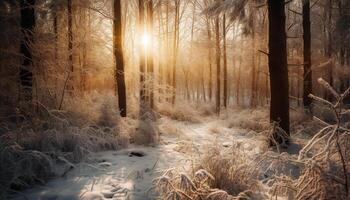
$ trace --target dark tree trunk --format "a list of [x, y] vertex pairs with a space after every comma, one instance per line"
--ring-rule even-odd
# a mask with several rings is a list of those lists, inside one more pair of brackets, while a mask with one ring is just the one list
[[[332, 0], [329, 0], [327, 4], [327, 9], [326, 7], [327, 13], [327, 41], [326, 56], [330, 59], [332, 58], [333, 52], [333, 40], [332, 21], [332, 17], [333, 19], [332, 12]], [[329, 80], [328, 80], [330, 85], [333, 87], [334, 87], [333, 69], [333, 65], [330, 65], [328, 70]], [[330, 92], [326, 91], [327, 94], [326, 95], [328, 100], [331, 101], [333, 100], [333, 96]]]
[[309, 98], [309, 94], [313, 93], [312, 92], [312, 79], [311, 58], [311, 30], [310, 25], [311, 27], [310, 16], [310, 0], [303, 0], [303, 9], [302, 13], [303, 21], [303, 47], [304, 65], [303, 63], [304, 68], [303, 97], [303, 101], [304, 109], [311, 113], [311, 106], [312, 100]]
[[68, 0], [68, 52], [69, 56], [68, 61], [69, 65], [69, 69], [72, 73], [74, 71], [73, 54], [73, 36], [72, 25], [73, 21], [72, 10], [72, 0]]
[[228, 85], [227, 74], [227, 55], [226, 38], [226, 17], [224, 14], [223, 19], [223, 54], [224, 72], [223, 89], [223, 98], [224, 102], [223, 103], [225, 108], [227, 108], [228, 94], [228, 90], [227, 83]]
[[[339, 38], [340, 40], [339, 54], [340, 64], [343, 68], [345, 64], [345, 46], [346, 30], [343, 29], [345, 28], [340, 28]], [[344, 8], [343, 1], [338, 1], [338, 5], [339, 19], [343, 19], [345, 14], [344, 12]], [[346, 78], [341, 78], [341, 80], [340, 91], [344, 91], [347, 89], [346, 86]]]
[[127, 114], [126, 92], [125, 78], [124, 67], [123, 45], [122, 30], [122, 17], [121, 4], [120, 0], [114, 0], [114, 26], [113, 30], [114, 34], [114, 52], [116, 68], [115, 69], [115, 77], [117, 85], [118, 95], [118, 102], [121, 116], [126, 118]]
[[67, 48], [68, 54], [68, 71], [67, 80], [64, 86], [62, 93], [61, 102], [59, 108], [61, 109], [65, 97], [66, 89], [67, 88], [70, 95], [73, 95], [74, 93], [75, 86], [74, 71], [73, 50], [73, 38], [74, 40], [73, 33], [73, 17], [72, 4], [72, 0], [67, 0], [67, 18], [68, 26], [67, 24], [68, 34], [68, 39], [67, 37], [68, 43], [68, 50]]
[[20, 0], [21, 14], [21, 27], [23, 35], [21, 42], [20, 51], [23, 56], [22, 66], [20, 70], [20, 77], [19, 77], [24, 101], [32, 101], [33, 71], [32, 73], [33, 67], [33, 57], [30, 46], [33, 41], [33, 34], [36, 23], [35, 16], [35, 0]]
[[[288, 80], [287, 57], [286, 37], [285, 20], [285, 0], [268, 0], [269, 26], [269, 54], [268, 58], [269, 62], [270, 82], [271, 90], [271, 97], [270, 118], [271, 122], [278, 123], [281, 128], [288, 134], [290, 133], [289, 118], [289, 85]], [[276, 136], [276, 140], [277, 138], [280, 143], [280, 136]]]
[[219, 19], [218, 16], [215, 20], [215, 24], [216, 42], [215, 40], [216, 46], [216, 85], [216, 113], [219, 114], [220, 114], [221, 98], [221, 59], [220, 40], [220, 30]]
[[[140, 46], [140, 69], [140, 111], [144, 110], [143, 109], [143, 107], [146, 102], [145, 80], [145, 73], [146, 69], [145, 65], [146, 63], [145, 58], [145, 54], [144, 47], [142, 46]], [[144, 31], [144, 0], [139, 0], [139, 21], [140, 31], [142, 35]], [[141, 113], [140, 113], [141, 115], [143, 114]]]
[[149, 83], [150, 85], [148, 86], [149, 98], [150, 107], [153, 108], [154, 108], [154, 68], [153, 53], [152, 49], [153, 41], [152, 36], [153, 38], [153, 0], [149, 0], [147, 4], [147, 27], [148, 31], [147, 31], [150, 36], [150, 46], [148, 47], [147, 56], [147, 68], [150, 78]]
[[58, 59], [58, 17], [57, 8], [54, 8], [53, 15], [53, 24], [54, 32], [55, 42], [54, 40], [55, 46], [54, 54], [55, 58], [55, 62], [57, 63]]

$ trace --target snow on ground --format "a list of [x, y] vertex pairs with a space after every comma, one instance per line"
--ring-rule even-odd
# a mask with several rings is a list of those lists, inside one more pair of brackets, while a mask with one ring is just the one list
[[[77, 199], [90, 200], [97, 200], [108, 199], [121, 200], [125, 199], [136, 200], [141, 200], [154, 199], [156, 194], [151, 190], [153, 185], [151, 181], [160, 176], [161, 172], [170, 168], [174, 168], [188, 170], [191, 166], [191, 161], [195, 157], [202, 155], [205, 151], [207, 146], [211, 145], [215, 142], [225, 148], [229, 147], [234, 143], [241, 143], [241, 148], [253, 155], [259, 153], [262, 140], [255, 134], [239, 129], [230, 129], [220, 125], [220, 120], [215, 118], [207, 119], [204, 123], [192, 124], [171, 120], [167, 118], [163, 118], [159, 120], [160, 131], [162, 132], [160, 144], [156, 146], [132, 146], [127, 149], [117, 151], [101, 152], [92, 154], [89, 162], [85, 162], [78, 165], [64, 177], [54, 179], [43, 186], [35, 186], [34, 188], [24, 191], [22, 196], [17, 196], [12, 199], [18, 200], [22, 199], [35, 200], [73, 200]], [[170, 131], [169, 127], [173, 127], [174, 130]]]

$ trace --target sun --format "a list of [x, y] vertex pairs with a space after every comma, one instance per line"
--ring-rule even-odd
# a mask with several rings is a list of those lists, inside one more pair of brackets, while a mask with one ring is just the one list
[[147, 33], [143, 33], [141, 38], [141, 42], [144, 48], [148, 48], [151, 42], [151, 39], [149, 34]]

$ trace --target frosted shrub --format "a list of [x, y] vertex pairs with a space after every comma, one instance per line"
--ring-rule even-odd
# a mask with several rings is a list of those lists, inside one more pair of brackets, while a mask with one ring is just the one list
[[213, 188], [218, 188], [227, 192], [232, 195], [237, 195], [241, 192], [248, 190], [258, 189], [258, 183], [257, 179], [259, 171], [255, 167], [254, 163], [250, 163], [246, 157], [240, 146], [238, 144], [232, 146], [228, 151], [224, 149], [218, 145], [214, 145], [213, 147], [209, 148], [207, 152], [204, 156], [199, 162], [196, 168], [203, 169], [216, 178], [209, 180], [209, 185]]
[[6, 199], [7, 192], [12, 192], [16, 190], [25, 188], [32, 184], [37, 183], [44, 183], [46, 180], [54, 175], [54, 173], [52, 169], [53, 163], [52, 159], [47, 155], [38, 151], [24, 150], [22, 147], [15, 143], [9, 144], [4, 142], [4, 140], [0, 140], [0, 199]]
[[260, 132], [266, 130], [269, 126], [269, 122], [268, 111], [264, 109], [249, 110], [249, 109], [245, 110], [241, 110], [237, 109], [229, 114], [228, 119], [224, 119], [224, 125], [229, 128], [238, 128], [255, 131], [256, 132]]
[[136, 144], [144, 145], [153, 144], [158, 144], [160, 139], [159, 134], [159, 130], [157, 121], [159, 117], [152, 109], [146, 105], [142, 107], [144, 108], [143, 109], [140, 114], [141, 115], [139, 121], [138, 119], [138, 124], [136, 130], [132, 136]]
[[13, 192], [24, 188], [31, 184], [40, 183], [44, 183], [49, 178], [57, 176], [62, 176], [57, 168], [56, 164], [74, 167], [74, 164], [88, 157], [90, 152], [96, 152], [106, 150], [115, 150], [128, 146], [131, 133], [135, 132], [136, 121], [130, 118], [122, 119], [120, 118], [112, 96], [102, 101], [100, 95], [99, 98], [89, 97], [85, 97], [85, 99], [76, 99], [81, 104], [71, 102], [71, 110], [66, 111], [49, 109], [38, 101], [33, 104], [37, 107], [36, 113], [18, 109], [17, 112], [9, 117], [4, 117], [1, 125], [0, 141], [0, 184], [1, 194], [0, 199], [5, 196], [8, 191]]
[[245, 158], [240, 154], [239, 147], [235, 146], [228, 152], [224, 152], [217, 146], [208, 149], [208, 151], [202, 159], [195, 165], [191, 176], [181, 173], [174, 169], [170, 169], [164, 172], [162, 176], [155, 180], [156, 190], [160, 195], [160, 199], [182, 199], [205, 200], [225, 200], [244, 199], [255, 200], [262, 199], [261, 195], [250, 191], [259, 189], [258, 188], [257, 172], [255, 166], [247, 163]]
[[340, 94], [328, 83], [322, 79], [318, 79], [319, 83], [333, 95], [335, 101], [331, 102], [319, 97], [310, 94], [309, 96], [315, 101], [328, 107], [333, 113], [335, 123], [331, 124], [317, 117], [313, 119], [323, 126], [323, 128], [313, 136], [309, 142], [305, 145], [299, 153], [298, 159], [294, 161], [303, 164], [303, 170], [301, 176], [296, 180], [289, 180], [285, 178], [280, 178], [275, 185], [274, 190], [281, 190], [286, 187], [290, 188], [289, 196], [295, 199], [346, 199], [350, 198], [349, 193], [349, 180], [347, 166], [350, 160], [348, 156], [349, 142], [350, 138], [349, 137], [350, 130], [342, 122], [342, 117], [347, 114], [348, 110], [344, 109], [343, 100], [350, 94], [350, 88], [345, 91], [344, 93]]
[[158, 114], [164, 115], [172, 119], [180, 121], [184, 121], [188, 122], [197, 123], [201, 122], [200, 115], [200, 113], [190, 105], [187, 104], [189, 103], [180, 103], [180, 102], [174, 105], [174, 106], [168, 103], [164, 103], [158, 106], [157, 111], [160, 113]]

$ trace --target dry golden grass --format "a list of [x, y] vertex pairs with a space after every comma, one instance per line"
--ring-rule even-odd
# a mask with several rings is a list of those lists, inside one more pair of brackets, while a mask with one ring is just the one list
[[236, 200], [241, 199], [256, 200], [263, 199], [264, 195], [254, 191], [258, 191], [259, 185], [257, 177], [258, 177], [258, 172], [254, 166], [254, 164], [248, 163], [237, 146], [232, 147], [229, 152], [222, 150], [218, 145], [214, 145], [208, 149], [208, 150], [204, 157], [197, 162], [193, 168], [191, 175], [187, 175], [179, 172], [173, 169], [168, 170], [159, 178], [155, 180], [157, 191], [161, 194], [160, 199], [181, 199], [206, 200]]
[[178, 103], [174, 106], [168, 103], [163, 103], [157, 107], [157, 112], [158, 110], [159, 114], [166, 116], [174, 120], [189, 122], [193, 123], [197, 123], [201, 122], [200, 113], [190, 105], [187, 103]]

